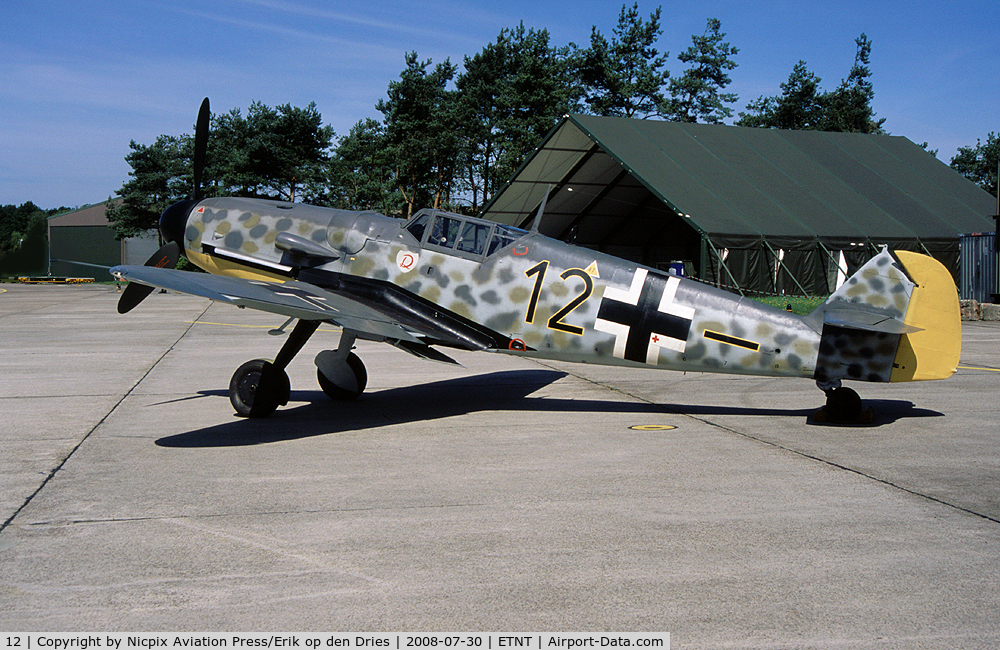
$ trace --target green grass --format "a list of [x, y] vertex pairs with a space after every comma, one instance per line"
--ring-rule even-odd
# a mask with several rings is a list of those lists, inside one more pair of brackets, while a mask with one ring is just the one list
[[827, 297], [786, 296], [759, 296], [751, 298], [757, 301], [780, 309], [786, 309], [788, 305], [791, 305], [791, 311], [796, 314], [801, 315], [805, 315], [809, 313], [825, 301]]

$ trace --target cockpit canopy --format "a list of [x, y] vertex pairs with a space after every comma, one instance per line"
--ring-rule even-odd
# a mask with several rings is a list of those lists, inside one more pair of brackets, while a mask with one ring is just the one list
[[424, 248], [443, 252], [470, 259], [482, 259], [495, 253], [512, 244], [517, 240], [529, 233], [525, 230], [480, 219], [436, 210], [425, 209], [418, 212], [404, 227]]

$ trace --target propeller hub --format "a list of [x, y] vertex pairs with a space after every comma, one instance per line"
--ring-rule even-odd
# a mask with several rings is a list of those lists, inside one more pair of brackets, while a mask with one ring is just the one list
[[161, 215], [159, 221], [159, 229], [163, 239], [167, 242], [174, 242], [183, 250], [184, 233], [186, 228], [187, 219], [191, 210], [198, 201], [190, 199], [176, 202], [167, 208]]

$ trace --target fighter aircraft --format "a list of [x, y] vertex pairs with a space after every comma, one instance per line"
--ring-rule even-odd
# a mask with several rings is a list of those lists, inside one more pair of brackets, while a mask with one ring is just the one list
[[[111, 274], [129, 283], [118, 304], [119, 313], [129, 312], [156, 287], [277, 314], [297, 322], [274, 360], [254, 359], [237, 368], [228, 390], [238, 415], [265, 418], [290, 399], [287, 366], [323, 322], [341, 327], [338, 345], [315, 356], [321, 390], [335, 400], [355, 399], [368, 382], [365, 366], [353, 350], [356, 340], [384, 342], [429, 361], [457, 363], [441, 349], [469, 350], [593, 364], [812, 379], [826, 393], [825, 416], [833, 421], [856, 421], [863, 411], [860, 396], [841, 381], [897, 382], [948, 378], [956, 370], [962, 341], [956, 287], [947, 269], [927, 255], [883, 249], [812, 313], [802, 317], [698, 282], [543, 236], [537, 232], [538, 220], [544, 218], [544, 200], [530, 231], [467, 216], [425, 208], [406, 221], [367, 211], [346, 211], [264, 199], [200, 197], [200, 186], [208, 133], [208, 99], [204, 100], [196, 128], [193, 196], [167, 208], [158, 223], [166, 244], [143, 266], [116, 266]], [[208, 274], [173, 270], [181, 253]]]

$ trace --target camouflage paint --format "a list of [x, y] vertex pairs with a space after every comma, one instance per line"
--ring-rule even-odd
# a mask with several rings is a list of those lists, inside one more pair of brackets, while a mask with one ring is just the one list
[[[183, 245], [192, 261], [212, 272], [230, 275], [275, 278], [289, 267], [288, 253], [274, 247], [279, 232], [289, 232], [337, 252], [341, 257], [316, 268], [390, 282], [447, 310], [483, 325], [532, 349], [495, 351], [569, 361], [680, 370], [813, 378], [820, 355], [821, 324], [712, 287], [531, 233], [487, 257], [472, 258], [430, 246], [422, 247], [401, 221], [368, 212], [336, 211], [304, 205], [246, 199], [205, 199], [189, 214]], [[879, 292], [877, 276], [856, 289], [868, 301], [896, 300]], [[837, 374], [828, 367], [826, 377]]]

